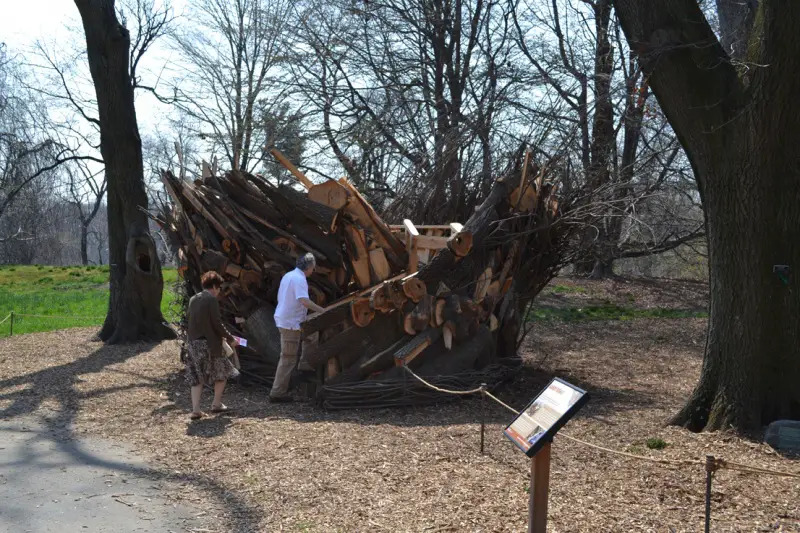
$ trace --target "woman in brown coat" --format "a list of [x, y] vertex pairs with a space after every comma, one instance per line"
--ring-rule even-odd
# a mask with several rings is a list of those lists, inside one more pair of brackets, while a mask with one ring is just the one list
[[227, 330], [221, 322], [218, 298], [223, 280], [218, 273], [211, 271], [202, 275], [201, 284], [204, 290], [191, 298], [188, 305], [186, 376], [191, 388], [192, 411], [190, 418], [194, 420], [201, 418], [200, 401], [204, 383], [214, 382], [214, 398], [210, 412], [218, 413], [230, 411], [222, 402], [226, 380], [238, 376], [238, 372], [224, 353], [222, 346], [223, 339], [227, 340], [232, 347], [238, 345], [238, 341]]

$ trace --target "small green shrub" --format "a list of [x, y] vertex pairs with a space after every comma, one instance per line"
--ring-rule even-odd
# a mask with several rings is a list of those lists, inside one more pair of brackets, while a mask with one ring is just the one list
[[79, 271], [70, 271], [69, 274], [70, 276], [75, 277], [79, 277], [83, 276], [83, 273]]
[[657, 437], [655, 438], [651, 438], [647, 439], [646, 444], [647, 448], [650, 449], [660, 450], [666, 448], [668, 445], [668, 443], [662, 439]]
[[54, 281], [52, 277], [48, 276], [45, 276], [40, 278], [35, 282], [38, 284], [46, 284], [50, 283]]

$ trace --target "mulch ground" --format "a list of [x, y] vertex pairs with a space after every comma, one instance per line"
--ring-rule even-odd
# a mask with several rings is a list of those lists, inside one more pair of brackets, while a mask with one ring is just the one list
[[[230, 386], [225, 400], [237, 413], [188, 423], [189, 393], [181, 375], [176, 342], [110, 348], [89, 340], [93, 330], [79, 329], [21, 336], [0, 340], [0, 418], [36, 415], [70, 426], [72, 433], [98, 435], [128, 443], [161, 467], [161, 474], [180, 484], [173, 497], [203, 504], [219, 531], [525, 531], [529, 462], [501, 435], [510, 413], [490, 403], [486, 455], [479, 455], [480, 401], [469, 400], [417, 409], [325, 412], [303, 403], [271, 405], [265, 390]], [[800, 473], [800, 462], [779, 455], [762, 443], [726, 433], [696, 434], [664, 424], [689, 395], [700, 370], [705, 332], [704, 318], [536, 323], [523, 348], [526, 363], [518, 378], [497, 395], [519, 409], [554, 375], [589, 390], [593, 399], [563, 431], [571, 436], [615, 450], [649, 458], [704, 460], [706, 454], [771, 469]], [[701, 464], [665, 465], [608, 453], [559, 437], [553, 444], [549, 531], [703, 531], [705, 473]], [[712, 531], [800, 531], [800, 480], [722, 470], [715, 474], [712, 496]], [[703, 286], [627, 284], [630, 295], [602, 281], [566, 298], [620, 299], [629, 303], [683, 308], [705, 297]], [[646, 440], [657, 437], [668, 444], [661, 450], [647, 448]]]

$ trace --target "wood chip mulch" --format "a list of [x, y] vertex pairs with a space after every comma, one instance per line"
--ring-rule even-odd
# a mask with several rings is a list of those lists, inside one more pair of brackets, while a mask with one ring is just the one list
[[[529, 463], [501, 433], [510, 413], [490, 403], [486, 456], [479, 455], [480, 401], [470, 400], [418, 409], [338, 412], [324, 412], [304, 403], [269, 405], [265, 389], [229, 387], [225, 402], [236, 410], [233, 415], [210, 416], [192, 424], [188, 421], [189, 391], [180, 372], [177, 343], [110, 347], [91, 341], [92, 329], [73, 330], [19, 336], [0, 341], [0, 415], [4, 419], [37, 414], [65, 425], [75, 434], [92, 434], [127, 443], [158, 465], [162, 474], [179, 483], [174, 498], [204, 506], [218, 531], [525, 531]], [[616, 450], [654, 458], [703, 460], [706, 454], [772, 469], [800, 472], [800, 462], [779, 455], [766, 445], [725, 433], [697, 434], [663, 424], [690, 393], [700, 369], [705, 330], [704, 319], [645, 319], [613, 322], [539, 323], [525, 344], [526, 365], [516, 381], [497, 395], [519, 409], [554, 374], [589, 390], [593, 398], [580, 415], [563, 429], [572, 436]], [[666, 466], [601, 452], [559, 437], [554, 442], [548, 531], [703, 531], [705, 473], [702, 466]], [[800, 480], [721, 470], [715, 476], [712, 495], [712, 531], [800, 531]], [[648, 438], [662, 438], [668, 445], [662, 450], [647, 449]], [[206, 393], [203, 406], [209, 408], [211, 395]]]

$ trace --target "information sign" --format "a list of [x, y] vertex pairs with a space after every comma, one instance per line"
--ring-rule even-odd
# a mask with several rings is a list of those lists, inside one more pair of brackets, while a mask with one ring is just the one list
[[542, 392], [533, 399], [509, 426], [505, 427], [504, 434], [530, 457], [534, 456], [544, 444], [551, 442], [554, 435], [588, 400], [588, 393], [558, 378], [554, 378]]

